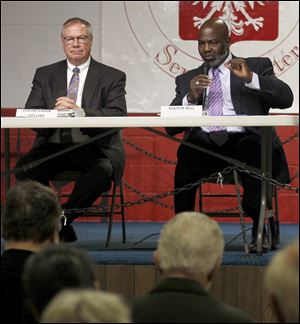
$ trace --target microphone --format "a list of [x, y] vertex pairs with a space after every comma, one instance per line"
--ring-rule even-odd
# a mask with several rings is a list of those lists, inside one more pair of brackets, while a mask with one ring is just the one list
[[[203, 89], [202, 100], [202, 107], [203, 115], [207, 115], [208, 105], [207, 88], [205, 88]], [[203, 65], [203, 74], [207, 76], [210, 68], [210, 64], [207, 62], [206, 61]]]

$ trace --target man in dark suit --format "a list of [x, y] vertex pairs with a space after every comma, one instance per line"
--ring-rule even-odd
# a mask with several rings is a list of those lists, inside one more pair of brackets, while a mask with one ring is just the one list
[[[73, 109], [87, 116], [97, 117], [114, 116], [127, 116], [127, 111], [125, 97], [125, 90], [126, 76], [123, 72], [95, 61], [90, 55], [93, 37], [91, 26], [88, 22], [80, 18], [71, 18], [64, 23], [61, 35], [61, 40], [67, 59], [44, 67], [38, 68], [34, 77], [32, 89], [26, 104], [26, 108], [56, 109], [60, 111], [67, 109]], [[63, 205], [64, 209], [79, 209], [89, 207], [102, 193], [110, 189], [112, 180], [118, 182], [122, 176], [125, 160], [125, 155], [120, 133], [117, 132], [43, 163], [36, 167], [21, 171], [15, 175], [18, 180], [29, 178], [34, 179], [49, 186], [49, 180], [63, 171], [72, 170], [80, 171], [82, 175], [76, 182], [68, 202]], [[18, 161], [16, 168], [40, 159], [69, 147], [76, 143], [83, 142], [94, 136], [105, 132], [110, 129], [92, 128], [72, 129], [71, 133], [66, 129], [35, 129], [37, 136], [32, 149]], [[79, 215], [75, 213], [68, 213], [67, 220], [60, 234], [62, 241], [72, 242], [76, 240], [76, 234], [70, 223]]]
[[23, 271], [25, 263], [30, 256], [40, 250], [45, 246], [57, 243], [59, 242], [59, 233], [61, 214], [61, 207], [58, 199], [55, 193], [49, 188], [35, 181], [30, 180], [17, 183], [16, 186], [12, 187], [7, 196], [4, 212], [1, 216], [2, 234], [5, 248], [1, 258], [1, 283], [2, 287], [1, 292], [2, 307], [1, 316], [4, 321], [17, 323], [26, 322], [31, 323], [33, 318], [29, 310], [24, 303], [25, 296], [23, 291], [22, 280]]
[[[207, 109], [209, 115], [268, 115], [271, 107], [283, 109], [291, 106], [293, 102], [293, 94], [289, 87], [275, 76], [271, 61], [267, 58], [236, 58], [229, 50], [230, 40], [228, 26], [220, 19], [210, 19], [203, 24], [199, 30], [198, 51], [205, 63], [198, 68], [187, 72], [176, 78], [176, 96], [170, 105], [204, 104], [203, 110]], [[220, 154], [234, 158], [254, 167], [260, 167], [260, 129], [256, 127], [227, 127], [221, 128], [211, 127], [201, 128], [166, 128], [167, 134], [174, 135], [185, 131], [184, 139]], [[228, 165], [224, 160], [218, 159], [200, 151], [196, 151], [184, 145], [180, 145], [177, 154], [178, 159], [175, 174], [175, 188], [180, 188], [189, 183], [194, 183], [199, 179], [220, 171]], [[252, 241], [250, 245], [250, 252], [256, 252], [256, 240], [260, 206], [261, 186], [260, 181], [242, 172], [240, 176], [244, 190], [243, 199], [243, 208], [246, 214], [253, 219]], [[272, 146], [273, 162], [273, 178], [285, 183], [290, 183], [289, 171], [285, 155], [279, 139], [273, 128], [272, 132], [273, 140]], [[184, 211], [194, 210], [197, 187], [181, 192], [174, 197], [176, 213]], [[264, 248], [268, 247], [264, 243]]]
[[184, 212], [178, 214], [167, 223], [162, 229], [157, 249], [154, 254], [155, 263], [162, 276], [162, 281], [146, 295], [136, 298], [133, 302], [132, 315], [134, 323], [249, 323], [253, 321], [249, 316], [239, 310], [211, 297], [208, 291], [222, 261], [224, 246], [224, 240], [222, 232], [217, 222], [203, 214], [195, 212]]

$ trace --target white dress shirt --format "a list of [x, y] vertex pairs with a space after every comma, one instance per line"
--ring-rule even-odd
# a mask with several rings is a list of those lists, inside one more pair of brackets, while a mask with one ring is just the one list
[[[76, 102], [76, 104], [81, 110], [82, 100], [82, 96], [85, 83], [91, 59], [90, 56], [89, 58], [86, 62], [81, 65], [77, 66], [80, 70], [79, 75], [79, 84]], [[79, 128], [72, 128], [71, 133], [73, 142], [76, 143], [82, 142], [87, 140], [90, 137], [87, 135], [83, 135], [80, 130]], [[73, 75], [73, 70], [76, 66], [72, 64], [67, 60], [67, 89], [69, 86], [70, 82]], [[54, 134], [53, 134], [49, 140], [49, 142], [56, 143], [60, 143], [60, 129], [57, 129]], [[75, 117], [57, 117], [60, 118], [77, 118]]]
[[[223, 103], [223, 116], [235, 116], [236, 114], [233, 105], [231, 95], [231, 87], [230, 76], [231, 72], [226, 66], [225, 68], [225, 64], [232, 59], [232, 54], [230, 53], [222, 65], [219, 66], [220, 71], [219, 75], [221, 84]], [[259, 90], [260, 88], [258, 76], [256, 73], [252, 72], [253, 74], [252, 81], [249, 83], [244, 82], [246, 86], [250, 88]], [[244, 127], [236, 126], [230, 126], [226, 128], [227, 132], [241, 132], [245, 131]], [[189, 103], [187, 99], [187, 95], [183, 98], [182, 103], [184, 105], [194, 105], [193, 103]], [[208, 75], [211, 80], [212, 78], [212, 69], [210, 69]], [[209, 127], [200, 127], [205, 131], [209, 132]], [[207, 89], [207, 97], [209, 93], [209, 86]]]

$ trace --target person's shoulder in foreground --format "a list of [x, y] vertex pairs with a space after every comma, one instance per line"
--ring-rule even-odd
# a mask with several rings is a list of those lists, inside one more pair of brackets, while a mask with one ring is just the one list
[[299, 323], [299, 239], [276, 253], [267, 268], [265, 274], [264, 283], [271, 306], [279, 323]]
[[232, 307], [212, 297], [208, 292], [222, 261], [224, 246], [224, 239], [220, 227], [215, 221], [203, 214], [196, 212], [183, 212], [178, 214], [164, 225], [160, 235], [157, 249], [154, 254], [155, 263], [162, 277], [161, 282], [146, 295], [133, 300], [133, 322], [164, 322], [177, 323], [184, 322], [213, 323], [254, 322], [249, 316], [240, 310]]

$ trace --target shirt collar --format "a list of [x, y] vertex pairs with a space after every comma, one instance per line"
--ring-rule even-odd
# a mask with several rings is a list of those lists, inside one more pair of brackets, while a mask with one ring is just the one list
[[[82, 64], [77, 67], [81, 70], [79, 71], [81, 71], [89, 67], [91, 59], [90, 55], [88, 59], [88, 60]], [[72, 64], [67, 60], [67, 65], [69, 70], [70, 69], [72, 72], [73, 70], [76, 66]]]
[[218, 67], [220, 71], [222, 74], [228, 72], [228, 68], [224, 66], [226, 65], [225, 64], [229, 62], [231, 59], [232, 61], [232, 55], [230, 52], [229, 54], [223, 63]]

